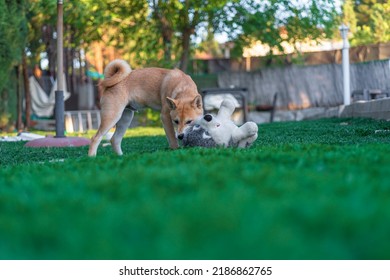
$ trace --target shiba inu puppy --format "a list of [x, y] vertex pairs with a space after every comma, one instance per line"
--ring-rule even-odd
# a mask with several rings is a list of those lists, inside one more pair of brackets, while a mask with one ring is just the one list
[[148, 68], [132, 71], [128, 63], [123, 60], [114, 60], [108, 64], [104, 71], [105, 79], [98, 85], [102, 88], [101, 107], [101, 124], [96, 134], [91, 140], [88, 156], [96, 156], [97, 150], [102, 138], [112, 127], [116, 126], [115, 132], [111, 139], [112, 148], [118, 155], [122, 155], [121, 144], [122, 139], [134, 116], [134, 112], [144, 107], [148, 107], [161, 111], [161, 118], [168, 141], [169, 145], [172, 149], [178, 148], [178, 142], [177, 137], [182, 137], [184, 129], [196, 119], [203, 114], [202, 96], [198, 93], [196, 85], [190, 77], [181, 71], [177, 69], [172, 70], [160, 68]]

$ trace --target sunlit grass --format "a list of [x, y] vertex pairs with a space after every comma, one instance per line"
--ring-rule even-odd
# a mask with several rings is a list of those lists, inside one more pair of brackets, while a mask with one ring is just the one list
[[114, 155], [110, 146], [100, 147], [96, 158], [87, 158], [88, 147], [70, 148], [25, 148], [22, 143], [0, 143], [0, 258], [31, 259], [384, 259], [390, 258], [390, 227], [386, 221], [390, 221], [390, 178], [388, 174], [390, 163], [390, 122], [363, 119], [324, 119], [326, 120], [266, 124], [259, 127], [259, 138], [250, 149], [194, 148], [171, 151], [161, 128], [139, 128], [129, 130], [122, 143], [124, 156], [118, 157]]
[[[158, 136], [165, 135], [164, 131], [162, 127], [136, 127], [127, 130], [125, 136], [123, 137], [132, 137], [151, 136]], [[88, 130], [88, 131], [80, 133], [76, 132], [72, 133], [68, 133], [65, 135], [70, 136], [76, 136], [90, 138], [95, 135], [97, 130]], [[111, 128], [110, 133], [112, 133], [116, 130]]]

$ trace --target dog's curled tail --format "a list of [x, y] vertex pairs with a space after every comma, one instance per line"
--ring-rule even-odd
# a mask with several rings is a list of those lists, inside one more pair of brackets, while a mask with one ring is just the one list
[[117, 84], [127, 77], [130, 73], [132, 71], [130, 65], [125, 61], [120, 59], [116, 59], [112, 61], [105, 67], [104, 74], [105, 77], [103, 81], [101, 81], [99, 85], [104, 88], [105, 88], [111, 87]]

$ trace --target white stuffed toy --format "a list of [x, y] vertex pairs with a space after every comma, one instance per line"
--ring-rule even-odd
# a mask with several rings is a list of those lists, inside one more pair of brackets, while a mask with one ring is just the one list
[[193, 125], [188, 128], [184, 133], [184, 136], [182, 140], [183, 146], [192, 146], [213, 147], [217, 146], [247, 148], [257, 139], [258, 133], [258, 127], [256, 123], [252, 122], [247, 122], [239, 127], [230, 119], [235, 109], [234, 104], [228, 100], [224, 100], [222, 103], [217, 116], [211, 114], [207, 114], [195, 121]]

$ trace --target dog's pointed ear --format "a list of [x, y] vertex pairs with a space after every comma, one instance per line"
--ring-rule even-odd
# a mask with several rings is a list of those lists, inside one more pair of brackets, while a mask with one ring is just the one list
[[170, 110], [175, 110], [177, 107], [177, 101], [175, 99], [168, 97], [166, 97], [168, 105], [169, 105]]
[[192, 104], [192, 106], [195, 108], [202, 109], [203, 105], [202, 104], [202, 98], [200, 94], [199, 94], [193, 99]]

